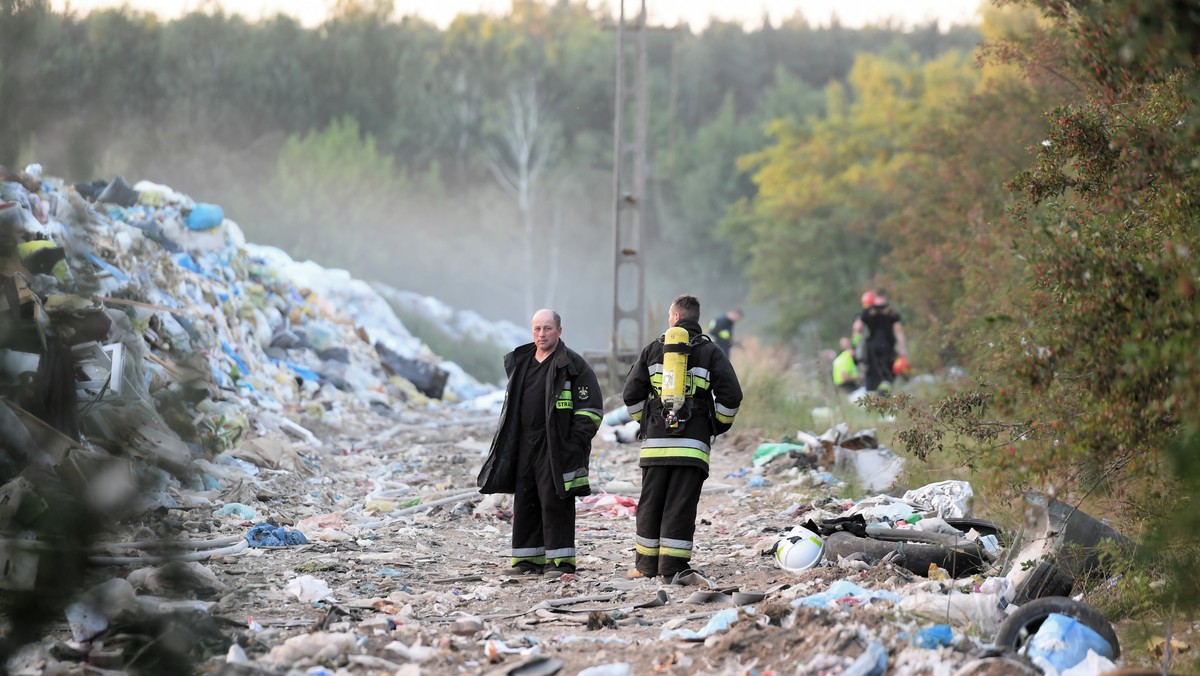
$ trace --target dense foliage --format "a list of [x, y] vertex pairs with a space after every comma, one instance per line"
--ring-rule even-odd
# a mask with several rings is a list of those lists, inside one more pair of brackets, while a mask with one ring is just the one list
[[[164, 182], [223, 205], [254, 240], [282, 245], [297, 256], [309, 256], [518, 322], [527, 316], [523, 227], [546, 252], [529, 284], [539, 287], [532, 303], [605, 304], [610, 292], [611, 161], [615, 35], [613, 21], [579, 2], [516, 0], [508, 16], [463, 15], [443, 29], [413, 17], [398, 17], [387, 0], [341, 0], [329, 20], [311, 30], [282, 15], [258, 24], [219, 12], [197, 12], [169, 22], [131, 11], [107, 10], [81, 16], [50, 13], [44, 0], [0, 0], [0, 165], [35, 159], [75, 181], [119, 174]], [[767, 143], [763, 127], [775, 118], [802, 121], [820, 111], [823, 87], [846, 78], [860, 52], [889, 53], [914, 63], [978, 43], [976, 29], [815, 28], [799, 16], [780, 25], [750, 29], [718, 22], [702, 30], [653, 28], [648, 35], [651, 148], [649, 194], [643, 200], [650, 246], [672, 253], [669, 273], [650, 272], [654, 307], [685, 289], [698, 290], [713, 309], [744, 301], [747, 286], [726, 241], [714, 237], [715, 226], [730, 204], [755, 190], [735, 161]], [[545, 149], [544, 167], [523, 198], [503, 191], [494, 177], [516, 170], [514, 111], [537, 113], [528, 140]], [[603, 345], [604, 316], [574, 339]]]

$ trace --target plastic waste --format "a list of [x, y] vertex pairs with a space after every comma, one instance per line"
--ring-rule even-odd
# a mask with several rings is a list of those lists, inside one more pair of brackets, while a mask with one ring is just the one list
[[984, 549], [989, 558], [995, 560], [999, 558], [1002, 553], [1002, 549], [999, 543], [997, 536], [993, 534], [989, 534], [979, 538], [978, 542]]
[[118, 176], [113, 180], [94, 198], [96, 202], [113, 204], [124, 207], [131, 207], [137, 204], [138, 200], [138, 192], [131, 187], [122, 176]]
[[1036, 633], [1030, 639], [1026, 645], [1026, 655], [1045, 670], [1048, 665], [1059, 673], [1075, 666], [1086, 659], [1089, 651], [1094, 652], [1103, 657], [1110, 659], [1113, 655], [1113, 648], [1106, 639], [1086, 625], [1074, 618], [1057, 613], [1051, 613], [1044, 620]]
[[368, 502], [363, 509], [364, 514], [387, 513], [394, 512], [397, 508], [396, 503], [390, 500], [376, 499]]
[[218, 517], [223, 517], [235, 515], [244, 520], [252, 520], [258, 517], [255, 509], [247, 505], [237, 502], [233, 502], [225, 505], [213, 512], [213, 516]]
[[878, 600], [888, 601], [894, 603], [900, 602], [902, 597], [896, 593], [880, 590], [868, 590], [846, 580], [838, 580], [831, 585], [827, 591], [800, 598], [792, 601], [791, 605], [796, 607], [803, 606], [821, 608], [833, 607], [837, 605], [851, 605]]
[[973, 489], [967, 481], [948, 480], [929, 484], [918, 489], [908, 491], [904, 494], [903, 499], [933, 511], [941, 518], [961, 518], [969, 515], [969, 501], [973, 496]]
[[320, 631], [293, 636], [271, 650], [267, 657], [268, 661], [282, 665], [291, 665], [306, 659], [318, 663], [332, 662], [343, 656], [357, 653], [357, 637], [352, 633], [336, 633]]
[[915, 641], [917, 647], [928, 649], [934, 649], [939, 647], [950, 646], [953, 641], [953, 635], [952, 628], [946, 624], [939, 624], [933, 626], [924, 628], [919, 631]]
[[246, 539], [251, 547], [268, 547], [291, 546], [308, 544], [307, 538], [299, 530], [290, 530], [264, 522], [253, 526], [247, 534]]
[[955, 626], [974, 624], [979, 626], [985, 634], [994, 634], [1000, 621], [1000, 608], [1001, 596], [997, 593], [963, 593], [952, 589], [948, 594], [934, 593], [927, 591], [919, 591], [905, 597], [898, 602], [898, 607], [903, 610], [926, 615], [932, 619], [941, 619]]
[[248, 657], [242, 647], [236, 643], [233, 643], [227, 652], [225, 660], [227, 664], [245, 665], [249, 663]]
[[135, 592], [131, 584], [123, 578], [113, 578], [90, 589], [77, 601], [66, 608], [66, 614], [73, 638], [77, 641], [86, 641], [109, 628], [111, 621], [125, 613], [135, 613], [139, 610]]
[[[721, 611], [713, 616], [705, 627], [698, 632], [686, 628], [676, 629], [663, 629], [660, 635], [660, 640], [673, 639], [691, 640], [695, 641], [702, 640], [714, 634], [728, 630], [731, 625], [738, 620], [739, 608], [730, 608]], [[750, 613], [749, 609], [742, 612]]]
[[878, 642], [872, 642], [858, 658], [841, 672], [842, 676], [883, 676], [887, 673], [888, 653], [886, 647]]
[[184, 217], [184, 223], [188, 229], [195, 231], [204, 231], [213, 229], [220, 225], [224, 219], [223, 209], [218, 205], [206, 203], [197, 203]]
[[628, 411], [627, 407], [622, 406], [605, 414], [603, 418], [603, 424], [611, 426], [618, 426], [633, 421]]
[[806, 447], [801, 445], [784, 443], [767, 443], [761, 445], [756, 449], [753, 460], [753, 466], [758, 467], [765, 465], [780, 456], [785, 455], [794, 450], [800, 452], [806, 451]]
[[289, 581], [286, 587], [287, 592], [302, 602], [311, 603], [332, 598], [332, 590], [326, 582], [310, 575], [302, 575]]
[[1061, 672], [1060, 676], [1097, 676], [1111, 672], [1116, 670], [1116, 666], [1113, 661], [1089, 649], [1085, 659], [1065, 671]]
[[949, 581], [952, 579], [949, 573], [945, 570], [938, 567], [936, 563], [930, 563], [928, 573], [927, 575], [928, 579], [935, 581]]

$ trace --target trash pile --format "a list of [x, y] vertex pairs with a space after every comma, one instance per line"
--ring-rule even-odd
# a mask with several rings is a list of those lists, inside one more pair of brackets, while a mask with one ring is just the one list
[[[50, 553], [86, 551], [75, 558], [81, 566], [98, 528], [153, 510], [192, 509], [210, 504], [188, 491], [227, 489], [231, 466], [256, 462], [277, 471], [313, 472], [312, 451], [323, 448], [322, 432], [364, 419], [399, 420], [402, 412], [478, 396], [495, 388], [478, 382], [410, 335], [378, 293], [346, 272], [294, 261], [279, 249], [251, 245], [218, 205], [199, 202], [166, 186], [144, 181], [131, 185], [121, 178], [69, 186], [32, 165], [19, 172], [0, 167], [0, 278], [4, 291], [0, 304], [0, 491], [4, 506], [0, 513], [0, 590], [33, 590]], [[64, 495], [90, 516], [70, 538], [61, 524], [72, 520], [56, 499]]]
[[485, 319], [474, 311], [454, 308], [439, 300], [410, 291], [401, 290], [381, 282], [374, 282], [371, 287], [395, 307], [433, 322], [452, 338], [460, 340], [469, 339], [479, 342], [489, 342], [502, 348], [506, 351], [529, 341], [529, 329], [507, 321], [494, 322]]
[[667, 579], [628, 579], [641, 477], [635, 427], [625, 411], [610, 411], [593, 445], [590, 482], [597, 493], [576, 502], [577, 573], [553, 579], [507, 575], [513, 503], [508, 495], [480, 495], [475, 486], [502, 399], [435, 356], [405, 331], [377, 290], [342, 273], [292, 261], [279, 250], [249, 245], [218, 209], [148, 182], [65, 186], [30, 169], [0, 174], [0, 223], [16, 254], [3, 267], [0, 431], [7, 454], [0, 456], [0, 587], [11, 609], [3, 638], [18, 649], [4, 665], [13, 674], [92, 670], [312, 673], [640, 674], [645, 673], [1098, 674], [1122, 658], [1119, 641], [1106, 617], [1072, 596], [1082, 575], [1105, 575], [1106, 553], [1128, 541], [1085, 513], [1047, 496], [1027, 495], [1028, 523], [1003, 525], [973, 517], [971, 484], [953, 480], [897, 491], [904, 464], [869, 431], [851, 432], [846, 424], [766, 445], [753, 430], [736, 430], [717, 439], [699, 507], [692, 568]]

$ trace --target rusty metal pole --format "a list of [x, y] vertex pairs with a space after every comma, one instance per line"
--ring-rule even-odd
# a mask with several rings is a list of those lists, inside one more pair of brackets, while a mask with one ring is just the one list
[[[616, 80], [614, 120], [613, 193], [614, 270], [613, 275], [613, 324], [610, 348], [609, 374], [615, 384], [620, 376], [631, 351], [635, 354], [645, 336], [645, 256], [642, 233], [642, 213], [645, 195], [648, 126], [647, 122], [646, 77], [648, 59], [646, 45], [646, 1], [642, 0], [632, 37], [626, 29], [625, 2], [621, 0], [617, 27]], [[631, 43], [633, 54], [632, 69], [627, 68]], [[631, 104], [633, 117], [631, 126], [627, 118]], [[633, 76], [631, 83], [629, 69]]]

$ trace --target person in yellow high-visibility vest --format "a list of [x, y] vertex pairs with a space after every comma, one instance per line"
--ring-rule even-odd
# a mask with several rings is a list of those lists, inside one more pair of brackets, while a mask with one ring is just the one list
[[832, 371], [833, 383], [839, 388], [851, 392], [859, 387], [859, 379], [852, 342], [849, 337], [841, 337], [840, 342], [841, 351], [834, 360]]

